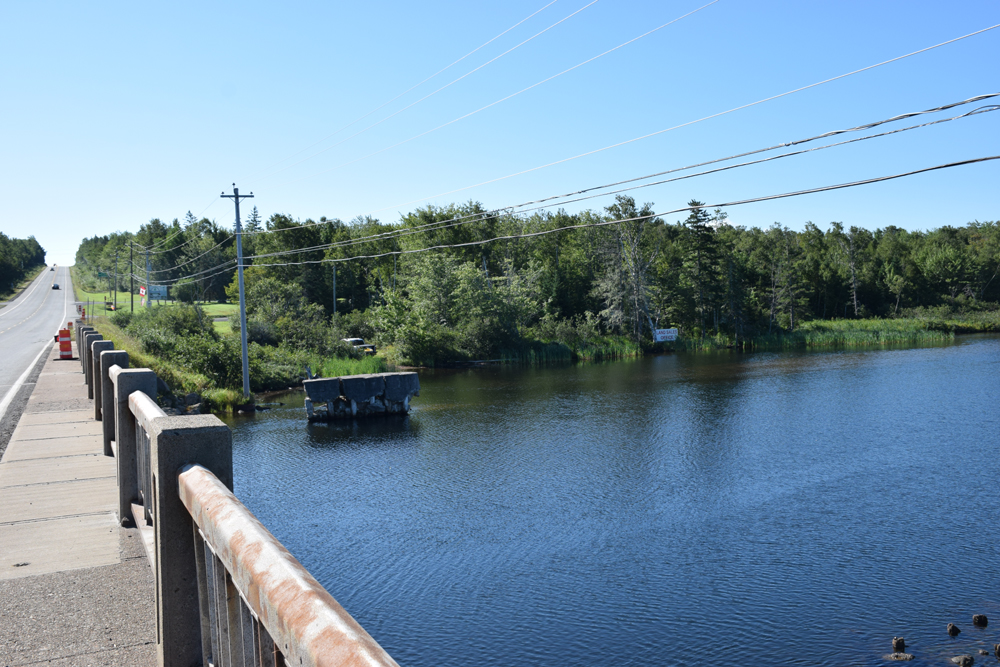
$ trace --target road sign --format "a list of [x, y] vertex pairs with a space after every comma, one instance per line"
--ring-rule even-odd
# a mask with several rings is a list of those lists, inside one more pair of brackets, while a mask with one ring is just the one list
[[151, 299], [167, 300], [167, 286], [163, 285], [151, 285], [149, 288], [149, 295]]
[[100, 272], [97, 273], [97, 277], [102, 278], [107, 278], [108, 276], [109, 275], [105, 272], [98, 271]]
[[678, 334], [678, 329], [673, 328], [671, 329], [658, 329], [654, 331], [654, 342], [669, 342], [676, 341]]

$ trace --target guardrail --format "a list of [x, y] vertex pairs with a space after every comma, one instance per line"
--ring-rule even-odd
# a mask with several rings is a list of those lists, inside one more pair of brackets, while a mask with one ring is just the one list
[[278, 541], [233, 494], [232, 438], [230, 429], [213, 415], [169, 416], [156, 404], [157, 376], [149, 369], [128, 369], [128, 353], [116, 349], [77, 322], [77, 339], [85, 342], [79, 353], [91, 397], [95, 397], [95, 418], [103, 421], [105, 454], [116, 457], [119, 489], [118, 516], [123, 525], [135, 524], [139, 528], [155, 580], [158, 664], [164, 667], [206, 665], [222, 667], [288, 665], [325, 667], [333, 665], [391, 666], [397, 664]]

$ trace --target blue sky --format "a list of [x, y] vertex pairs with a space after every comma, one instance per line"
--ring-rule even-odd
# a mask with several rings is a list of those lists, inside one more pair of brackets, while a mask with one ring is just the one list
[[[559, 0], [457, 65], [347, 130], [322, 140], [548, 4], [551, 0], [510, 0], [501, 3], [415, 2], [319, 3], [5, 3], [0, 10], [0, 117], [3, 133], [0, 167], [0, 230], [15, 237], [34, 234], [55, 262], [70, 264], [81, 237], [137, 228], [150, 218], [179, 219], [188, 211], [232, 225], [232, 203], [217, 196], [235, 181], [265, 216], [279, 211], [300, 218], [372, 216], [389, 221], [419, 205], [476, 199], [493, 208], [662, 170], [1000, 91], [1000, 28], [899, 62], [612, 150], [443, 197], [435, 195], [528, 169], [700, 118], [867, 66], [1000, 23], [1000, 2], [784, 2], [723, 0], [619, 50], [493, 107], [400, 146], [366, 157], [509, 95], [693, 10], [708, 1], [602, 0], [447, 89], [340, 145], [332, 145], [440, 87], [585, 6], [592, 0]], [[713, 203], [862, 179], [968, 158], [1000, 154], [1000, 111], [856, 145], [638, 191], [635, 199], [669, 211], [694, 198]], [[800, 228], [806, 222], [920, 229], [1000, 218], [1000, 164], [993, 162], [837, 192], [732, 208], [729, 217], [735, 224]], [[605, 198], [567, 207], [604, 207]]]

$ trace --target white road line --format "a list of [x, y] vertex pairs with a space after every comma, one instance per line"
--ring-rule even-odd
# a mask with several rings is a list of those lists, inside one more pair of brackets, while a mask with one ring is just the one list
[[17, 392], [25, 381], [33, 368], [47, 348], [48, 343], [45, 344], [33, 360], [0, 402], [0, 421], [2, 421], [7, 409]]

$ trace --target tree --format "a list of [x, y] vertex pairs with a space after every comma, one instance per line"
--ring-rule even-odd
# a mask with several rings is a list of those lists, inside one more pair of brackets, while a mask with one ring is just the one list
[[616, 203], [605, 208], [609, 219], [619, 221], [608, 228], [602, 254], [605, 261], [605, 271], [593, 289], [605, 306], [600, 315], [613, 330], [620, 330], [627, 325], [631, 335], [638, 343], [641, 339], [644, 324], [648, 323], [651, 333], [655, 328], [650, 307], [650, 269], [660, 249], [655, 243], [650, 243], [648, 231], [651, 226], [663, 223], [653, 213], [653, 203], [647, 203], [639, 210], [633, 198], [625, 195], [616, 195]]
[[691, 212], [683, 224], [686, 232], [682, 238], [685, 253], [684, 274], [694, 290], [695, 310], [700, 324], [701, 338], [705, 337], [707, 315], [712, 309], [720, 290], [719, 254], [714, 229], [709, 225], [713, 218], [703, 207], [703, 202], [693, 199], [688, 202]]

